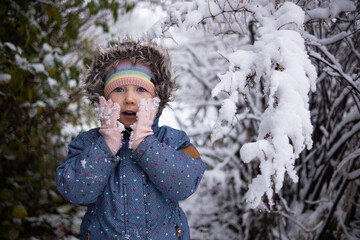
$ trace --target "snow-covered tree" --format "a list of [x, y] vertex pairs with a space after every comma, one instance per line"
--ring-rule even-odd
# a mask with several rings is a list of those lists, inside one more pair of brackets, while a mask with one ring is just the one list
[[192, 38], [172, 51], [178, 71], [179, 95], [184, 109], [189, 117], [188, 121], [179, 116], [179, 122], [191, 133], [209, 167], [196, 196], [191, 201], [188, 211], [193, 239], [322, 239], [326, 237], [336, 239], [360, 238], [359, 193], [360, 126], [359, 41], [359, 1], [298, 1], [200, 0], [172, 4], [169, 9], [167, 18], [151, 30], [152, 36], [162, 36], [176, 39], [174, 27], [179, 31], [189, 30]]

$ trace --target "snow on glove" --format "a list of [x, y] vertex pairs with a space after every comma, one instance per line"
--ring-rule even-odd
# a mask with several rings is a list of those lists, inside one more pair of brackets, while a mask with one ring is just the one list
[[111, 99], [107, 101], [102, 95], [99, 99], [99, 103], [95, 105], [97, 113], [97, 118], [101, 121], [101, 126], [99, 131], [103, 137], [114, 156], [121, 147], [122, 143], [122, 133], [125, 129], [124, 125], [118, 121], [120, 114], [120, 107], [118, 103], [113, 103]]
[[154, 98], [145, 98], [140, 100], [139, 107], [137, 114], [137, 122], [131, 126], [133, 130], [130, 137], [130, 142], [129, 147], [134, 150], [138, 147], [138, 146], [145, 138], [145, 137], [153, 134], [152, 126], [155, 116], [157, 112], [160, 100], [160, 99], [156, 97]]

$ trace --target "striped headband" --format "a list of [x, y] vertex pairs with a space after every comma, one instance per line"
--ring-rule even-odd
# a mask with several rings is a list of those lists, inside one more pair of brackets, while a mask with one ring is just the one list
[[104, 92], [105, 98], [108, 98], [111, 92], [117, 88], [124, 85], [136, 85], [142, 87], [150, 93], [153, 97], [156, 95], [154, 83], [150, 80], [152, 80], [156, 82], [156, 78], [152, 73], [149, 67], [141, 63], [136, 63], [134, 66], [130, 61], [126, 60], [128, 61], [123, 61], [118, 64], [115, 68], [109, 71], [106, 76], [105, 81], [104, 88]]

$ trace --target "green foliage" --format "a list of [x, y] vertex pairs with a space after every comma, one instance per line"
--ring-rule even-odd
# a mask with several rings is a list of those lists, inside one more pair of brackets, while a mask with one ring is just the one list
[[[47, 222], [37, 222], [33, 220], [46, 212], [55, 212], [55, 208], [63, 199], [50, 194], [56, 192], [55, 175], [55, 167], [64, 160], [63, 150], [70, 137], [61, 132], [65, 124], [81, 125], [85, 115], [90, 113], [81, 103], [83, 99], [82, 92], [79, 87], [79, 76], [83, 70], [83, 63], [88, 65], [91, 61], [91, 39], [83, 38], [80, 31], [85, 24], [94, 21], [106, 11], [112, 13], [114, 19], [118, 18], [117, 13], [119, 5], [115, 0], [91, 1], [86, 4], [78, 0], [52, 1], [5, 0], [0, 2], [0, 125], [0, 158], [1, 162], [0, 169], [0, 239], [28, 239], [32, 236], [42, 239], [53, 239], [56, 235]], [[104, 18], [99, 23], [106, 32], [108, 27]], [[73, 60], [70, 66], [64, 58]]]

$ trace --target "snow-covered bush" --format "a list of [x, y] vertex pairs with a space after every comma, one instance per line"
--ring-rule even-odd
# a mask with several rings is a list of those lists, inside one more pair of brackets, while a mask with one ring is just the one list
[[[106, 15], [116, 17], [119, 5], [113, 1], [88, 1], [84, 3], [80, 1], [14, 1], [6, 0], [1, 2], [0, 37], [0, 105], [1, 118], [0, 139], [0, 158], [1, 162], [0, 173], [2, 183], [0, 187], [0, 196], [1, 200], [0, 209], [0, 239], [58, 238], [55, 229], [51, 227], [46, 219], [42, 219], [39, 215], [56, 212], [56, 207], [64, 201], [56, 192], [55, 167], [65, 159], [65, 147], [71, 139], [73, 133], [66, 131], [65, 126], [81, 129], [85, 122], [91, 120], [88, 108], [83, 102], [82, 91], [79, 86], [83, 66], [91, 62], [91, 40], [85, 38], [82, 34], [84, 25], [89, 22], [95, 22], [107, 30], [108, 26], [101, 16]], [[65, 227], [61, 225], [62, 230], [65, 231]]]

